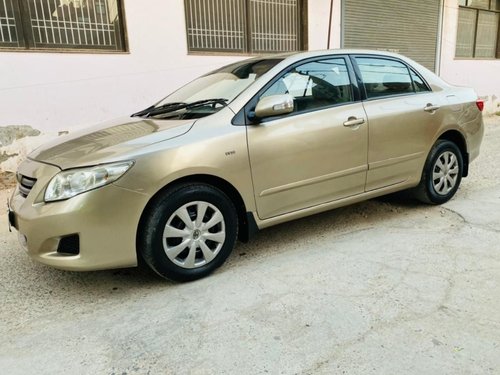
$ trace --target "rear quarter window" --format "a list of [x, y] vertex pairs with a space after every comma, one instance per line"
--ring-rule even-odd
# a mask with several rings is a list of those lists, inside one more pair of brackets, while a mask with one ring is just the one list
[[414, 86], [415, 92], [426, 92], [431, 91], [429, 87], [428, 86], [417, 73], [412, 70], [410, 70], [412, 79]]

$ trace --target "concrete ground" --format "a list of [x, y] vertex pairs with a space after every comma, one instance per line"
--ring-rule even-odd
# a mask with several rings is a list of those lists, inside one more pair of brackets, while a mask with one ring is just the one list
[[[500, 374], [500, 142], [500, 120], [488, 119], [481, 156], [471, 165], [471, 172], [454, 199], [443, 206], [427, 206], [396, 197], [374, 200], [264, 230], [248, 244], [239, 244], [226, 264], [213, 275], [197, 282], [178, 284], [164, 281], [135, 269], [82, 273], [63, 272], [32, 262], [18, 245], [15, 233], [8, 233], [5, 213], [0, 218], [0, 374], [316, 374]], [[2, 191], [0, 201], [4, 202], [8, 192]]]

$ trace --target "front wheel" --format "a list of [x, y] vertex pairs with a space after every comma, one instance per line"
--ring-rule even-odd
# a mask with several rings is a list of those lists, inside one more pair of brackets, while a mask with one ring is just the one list
[[454, 196], [460, 184], [463, 172], [463, 158], [460, 150], [456, 144], [447, 140], [438, 140], [432, 148], [426, 161], [420, 183], [415, 190], [415, 194], [418, 199], [425, 203], [434, 204], [441, 204], [446, 202]]
[[163, 277], [178, 281], [187, 281], [201, 278], [212, 272], [222, 264], [230, 254], [236, 241], [238, 226], [238, 220], [235, 208], [230, 200], [223, 192], [212, 186], [200, 183], [179, 186], [161, 193], [153, 202], [145, 216], [138, 240], [139, 250], [143, 259], [154, 271]]

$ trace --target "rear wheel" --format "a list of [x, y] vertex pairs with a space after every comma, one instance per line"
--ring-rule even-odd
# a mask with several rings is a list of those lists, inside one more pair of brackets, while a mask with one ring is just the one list
[[163, 193], [155, 199], [144, 221], [138, 243], [141, 254], [145, 262], [156, 272], [163, 277], [178, 281], [186, 281], [198, 279], [207, 275], [223, 264], [233, 249], [237, 237], [238, 223], [236, 211], [231, 201], [223, 192], [212, 186], [204, 184], [190, 184], [176, 187]]
[[447, 140], [438, 140], [432, 148], [426, 161], [420, 183], [415, 190], [415, 194], [418, 199], [425, 203], [436, 204], [441, 204], [446, 202], [454, 196], [460, 184], [463, 172], [463, 158], [460, 150], [456, 144]]

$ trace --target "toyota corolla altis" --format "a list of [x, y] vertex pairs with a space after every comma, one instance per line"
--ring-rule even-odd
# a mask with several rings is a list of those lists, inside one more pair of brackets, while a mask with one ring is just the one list
[[258, 229], [408, 188], [423, 202], [440, 205], [454, 196], [463, 177], [467, 176], [470, 162], [478, 156], [483, 133], [482, 103], [472, 89], [452, 86], [412, 60], [396, 54], [371, 51], [331, 50], [253, 58], [226, 66], [196, 79], [159, 102], [130, 116], [67, 136], [33, 151], [18, 168], [18, 184], [9, 202], [9, 220], [30, 256], [42, 263], [67, 270], [92, 270], [136, 266], [140, 258], [159, 275], [176, 280], [192, 280], [205, 276], [221, 265], [231, 252], [237, 239], [245, 241]]

